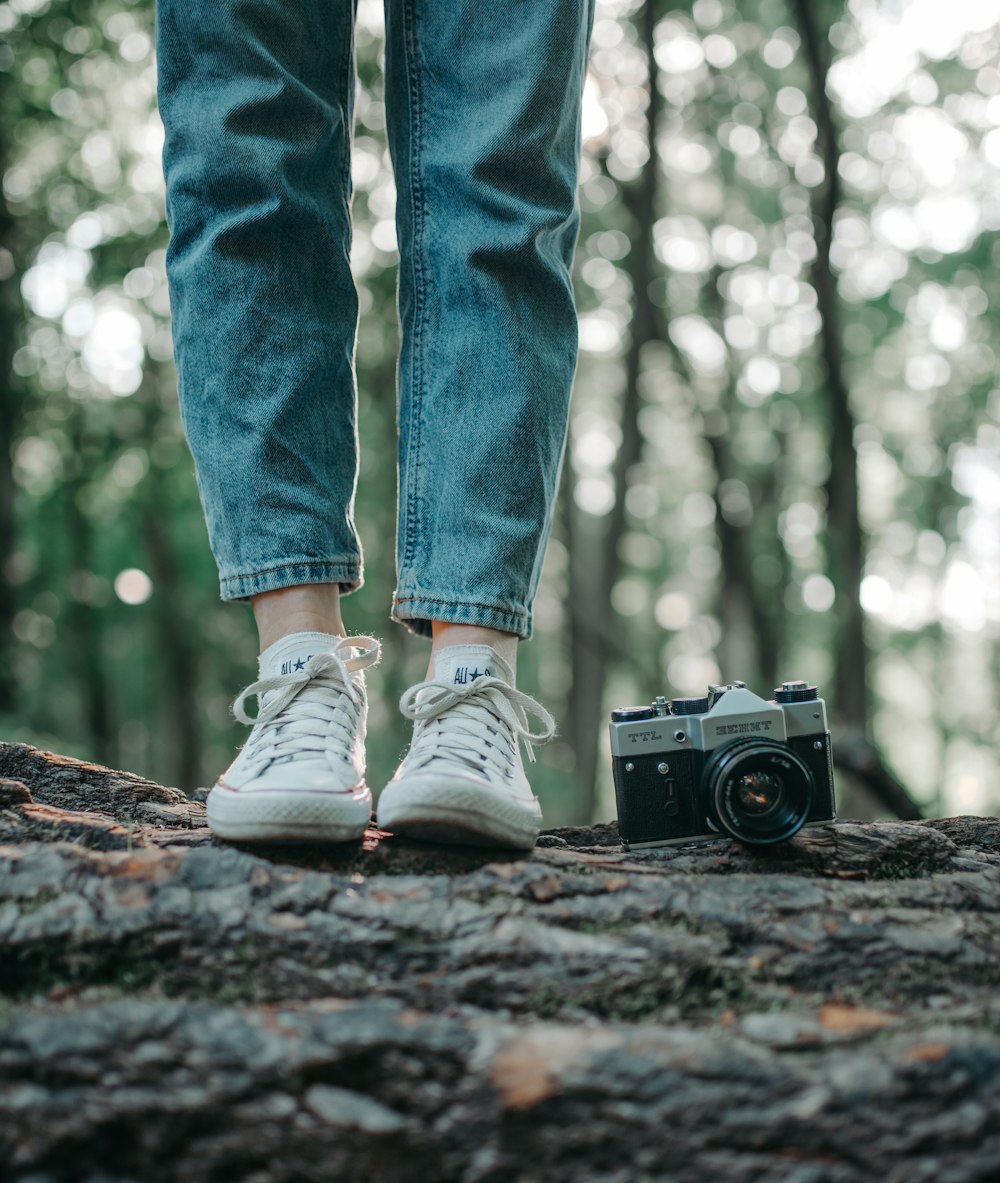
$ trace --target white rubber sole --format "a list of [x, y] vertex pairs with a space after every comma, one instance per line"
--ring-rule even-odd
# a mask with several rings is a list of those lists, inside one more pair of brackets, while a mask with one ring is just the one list
[[347, 793], [312, 789], [267, 789], [238, 791], [218, 784], [209, 793], [206, 801], [208, 826], [220, 838], [236, 841], [334, 843], [356, 841], [363, 835], [371, 818], [372, 803], [370, 790], [363, 783]]
[[506, 796], [492, 789], [475, 785], [416, 778], [390, 782], [377, 801], [377, 826], [394, 834], [416, 840], [455, 845], [500, 846], [527, 851], [533, 847], [540, 831], [542, 819], [541, 811], [534, 797], [530, 802]]

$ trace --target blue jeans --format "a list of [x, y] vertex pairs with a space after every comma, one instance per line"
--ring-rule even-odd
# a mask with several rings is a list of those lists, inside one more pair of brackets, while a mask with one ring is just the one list
[[[578, 341], [570, 268], [579, 231], [580, 108], [595, 0], [386, 0], [385, 117], [397, 188], [398, 306], [402, 342], [397, 371], [399, 418], [397, 576], [391, 616], [427, 636], [431, 620], [476, 624], [527, 636], [563, 458]], [[359, 303], [350, 268], [350, 162], [355, 84], [353, 0], [159, 0], [157, 48], [170, 240], [167, 261], [182, 414], [225, 600], [296, 585], [334, 581], [347, 593], [362, 583], [362, 553], [353, 518], [358, 458], [355, 350]]]

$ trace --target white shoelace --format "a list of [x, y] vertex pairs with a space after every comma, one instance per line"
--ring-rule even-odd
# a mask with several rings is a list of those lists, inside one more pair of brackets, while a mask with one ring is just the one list
[[[511, 778], [519, 737], [524, 741], [529, 761], [536, 761], [532, 745], [544, 743], [555, 734], [555, 720], [540, 703], [496, 677], [483, 676], [461, 687], [433, 679], [409, 687], [400, 700], [400, 711], [417, 724], [413, 744], [405, 760], [413, 767], [423, 767], [439, 757], [451, 762], [458, 761], [481, 773], [491, 771], [504, 778]], [[540, 731], [532, 733], [527, 718], [529, 712], [543, 724]]]
[[[369, 636], [343, 638], [334, 648], [313, 655], [301, 672], [262, 679], [247, 687], [233, 703], [233, 713], [237, 720], [255, 727], [243, 750], [250, 761], [272, 764], [318, 755], [349, 760], [358, 725], [358, 715], [364, 704], [363, 694], [349, 675], [375, 665], [380, 657], [380, 642]], [[251, 697], [258, 698], [258, 714], [253, 717], [246, 714], [245, 703]], [[358, 656], [347, 656], [355, 649]], [[308, 688], [308, 697], [302, 694]]]

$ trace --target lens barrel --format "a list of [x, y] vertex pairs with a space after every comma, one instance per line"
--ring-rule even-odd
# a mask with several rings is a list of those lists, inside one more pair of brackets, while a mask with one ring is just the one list
[[711, 819], [733, 837], [747, 844], [764, 845], [785, 841], [800, 830], [809, 815], [813, 794], [813, 777], [805, 763], [786, 746], [767, 740], [750, 737], [724, 745], [712, 754], [702, 771], [702, 788]]

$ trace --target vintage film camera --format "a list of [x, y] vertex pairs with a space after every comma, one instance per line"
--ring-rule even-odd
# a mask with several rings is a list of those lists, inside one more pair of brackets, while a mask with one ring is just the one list
[[816, 687], [801, 681], [787, 681], [774, 691], [774, 700], [766, 701], [749, 690], [743, 682], [709, 687], [707, 697], [672, 699], [657, 697], [651, 706], [614, 709], [609, 729], [621, 842], [625, 848], [657, 846], [728, 834], [750, 845], [767, 845], [788, 839], [804, 825], [826, 823], [835, 819], [832, 756], [825, 707]]

